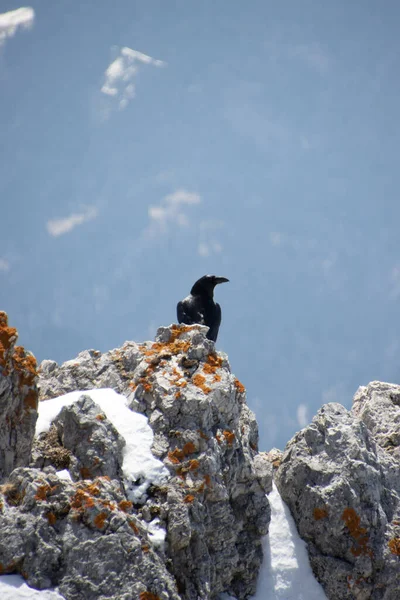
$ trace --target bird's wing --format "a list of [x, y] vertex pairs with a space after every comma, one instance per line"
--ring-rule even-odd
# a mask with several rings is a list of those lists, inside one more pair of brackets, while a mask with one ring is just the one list
[[199, 308], [190, 296], [177, 303], [177, 315], [179, 323], [184, 323], [189, 325], [197, 323], [204, 324], [204, 316], [202, 312], [200, 312]]
[[214, 311], [212, 324], [210, 326], [209, 331], [207, 335], [208, 339], [212, 340], [215, 342], [217, 339], [218, 334], [221, 321], [221, 308], [220, 306], [217, 302], [215, 305], [215, 311]]
[[184, 301], [180, 301], [177, 305], [177, 314], [178, 322], [190, 325], [199, 322], [195, 319], [197, 319], [197, 313], [193, 315], [193, 310], [191, 310], [191, 306]]

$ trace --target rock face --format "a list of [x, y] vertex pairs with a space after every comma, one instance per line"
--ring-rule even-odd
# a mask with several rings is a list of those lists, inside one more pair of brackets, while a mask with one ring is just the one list
[[355, 396], [353, 409], [349, 412], [340, 404], [329, 404], [322, 407], [310, 425], [297, 434], [287, 445], [276, 475], [277, 486], [294, 517], [300, 534], [307, 543], [312, 568], [318, 580], [322, 583], [328, 598], [335, 600], [394, 600], [400, 597], [400, 453], [400, 386], [374, 382], [366, 387], [360, 387]]
[[[109, 387], [126, 396], [132, 410], [145, 414], [154, 433], [153, 454], [164, 463], [171, 475], [164, 486], [148, 488], [144, 503], [132, 504], [121, 470], [124, 440], [90, 397], [90, 392], [81, 396], [76, 403], [63, 409], [48, 431], [35, 440], [32, 467], [15, 469], [0, 490], [0, 565], [4, 572], [21, 572], [31, 586], [42, 588], [58, 586], [66, 600], [97, 599], [183, 600], [212, 599], [225, 591], [243, 600], [255, 592], [257, 575], [262, 559], [261, 536], [267, 533], [271, 514], [265, 494], [272, 486], [272, 466], [266, 457], [257, 451], [258, 431], [254, 416], [245, 403], [245, 387], [231, 374], [227, 356], [215, 352], [214, 343], [206, 339], [207, 328], [200, 326], [172, 326], [159, 329], [155, 343], [140, 344], [127, 342], [120, 348], [104, 354], [88, 350], [60, 366], [52, 361], [44, 361], [40, 367], [39, 382], [40, 398], [44, 401], [71, 391]], [[165, 545], [154, 533], [154, 526], [166, 529]], [[65, 481], [55, 471], [68, 468], [73, 481]]]
[[16, 329], [8, 326], [8, 321], [6, 313], [0, 311], [0, 479], [8, 474], [16, 467], [29, 465], [37, 415], [38, 396], [37, 385], [36, 361], [32, 354], [25, 352], [23, 347], [15, 345], [18, 337]]

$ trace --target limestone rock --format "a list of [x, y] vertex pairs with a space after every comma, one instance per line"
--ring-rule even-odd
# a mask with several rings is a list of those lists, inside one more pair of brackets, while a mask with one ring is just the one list
[[44, 470], [21, 468], [14, 470], [6, 484], [2, 486], [0, 496], [0, 555], [3, 572], [20, 572], [30, 586], [39, 589], [59, 586], [59, 591], [67, 600], [106, 600], [138, 598], [146, 592], [164, 600], [179, 600], [174, 579], [167, 571], [163, 560], [152, 548], [147, 531], [133, 511], [132, 504], [126, 501], [123, 491], [117, 482], [104, 477], [72, 483], [59, 478], [51, 466]]
[[37, 417], [38, 393], [36, 385], [37, 380], [36, 361], [33, 355], [25, 351], [23, 347], [15, 345], [18, 337], [16, 329], [8, 326], [8, 319], [6, 313], [0, 311], [0, 480], [11, 472], [16, 467], [29, 465], [32, 445]]
[[391, 431], [390, 421], [399, 407], [389, 399], [398, 397], [399, 387], [374, 384], [357, 392], [354, 412], [347, 411], [342, 405], [334, 403], [322, 406], [310, 425], [297, 434], [286, 446], [276, 477], [277, 486], [284, 500], [288, 504], [300, 534], [307, 543], [311, 565], [318, 580], [322, 583], [328, 597], [333, 600], [393, 600], [400, 597], [400, 495], [399, 462], [394, 454], [383, 449], [385, 442], [384, 428]]
[[357, 416], [364, 422], [376, 441], [380, 446], [400, 461], [400, 386], [392, 384], [375, 381], [365, 387], [363, 386], [358, 389], [353, 400], [352, 413]]
[[[126, 342], [122, 347], [103, 354], [94, 350], [82, 352], [78, 357], [59, 366], [53, 361], [45, 361], [40, 365], [39, 386], [41, 400], [51, 402], [51, 398], [73, 391], [109, 387], [125, 395], [132, 410], [146, 414], [154, 433], [153, 453], [169, 469], [170, 477], [164, 486], [148, 488], [144, 501], [135, 505], [128, 501], [121, 471], [121, 457], [124, 441], [87, 393], [60, 413], [49, 430], [35, 441], [32, 468], [14, 470], [3, 490], [0, 529], [8, 533], [0, 543], [0, 562], [7, 572], [17, 571], [24, 574], [30, 584], [40, 589], [58, 585], [66, 600], [119, 598], [128, 600], [148, 591], [144, 598], [195, 600], [214, 600], [225, 591], [242, 600], [255, 593], [257, 576], [262, 559], [261, 537], [268, 532], [270, 510], [266, 494], [272, 486], [272, 468], [268, 460], [257, 452], [258, 432], [255, 417], [246, 404], [244, 386], [232, 375], [226, 354], [216, 353], [214, 343], [206, 338], [207, 328], [200, 326], [173, 326], [158, 329], [156, 341], [142, 344]], [[61, 480], [50, 465], [70, 470], [74, 482]], [[158, 527], [167, 531], [165, 543], [160, 542]]]

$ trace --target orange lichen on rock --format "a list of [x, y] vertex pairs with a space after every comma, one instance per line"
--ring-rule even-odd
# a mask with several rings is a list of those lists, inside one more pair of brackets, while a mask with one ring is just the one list
[[146, 392], [151, 392], [152, 388], [152, 387], [151, 383], [147, 381], [145, 377], [141, 377], [139, 380], [139, 384], [141, 384]]
[[184, 457], [184, 455], [181, 449], [177, 448], [176, 447], [173, 451], [169, 451], [167, 456], [170, 461], [174, 464], [179, 464]]
[[51, 491], [51, 487], [47, 484], [46, 484], [39, 486], [36, 491], [35, 500], [40, 501], [46, 501], [48, 495]]
[[149, 554], [150, 548], [147, 544], [143, 544], [145, 545], [141, 545], [143, 546], [141, 547], [143, 552], [147, 554], [148, 552]]
[[392, 554], [394, 554], [398, 556], [400, 556], [400, 538], [398, 537], [394, 537], [396, 538], [392, 538], [388, 543], [389, 548]]
[[17, 330], [14, 328], [8, 326], [8, 318], [6, 313], [0, 310], [0, 366], [3, 367], [6, 372], [3, 372], [4, 375], [8, 375], [8, 361], [10, 357], [9, 352], [15, 343], [18, 337]]
[[107, 513], [105, 512], [100, 512], [94, 519], [94, 524], [97, 528], [102, 529], [104, 528], [105, 522], [107, 517]]
[[192, 454], [196, 452], [197, 452], [195, 445], [191, 442], [190, 441], [186, 443], [183, 448], [183, 451], [185, 455]]
[[53, 526], [56, 522], [57, 518], [54, 512], [48, 512], [46, 516], [48, 520], [49, 524]]
[[137, 536], [138, 533], [139, 535], [139, 530], [137, 526], [134, 521], [130, 520], [128, 520], [128, 524]]
[[328, 511], [324, 508], [315, 507], [313, 511], [313, 515], [315, 520], [320, 520], [327, 517], [328, 515]]
[[363, 555], [373, 557], [372, 549], [368, 545], [369, 540], [366, 529], [360, 526], [361, 519], [353, 508], [347, 508], [343, 511], [342, 518], [350, 534], [356, 541], [356, 546], [349, 549], [351, 552], [356, 557]]
[[176, 380], [175, 385], [182, 388], [187, 386], [187, 381], [183, 380], [181, 381], [177, 381]]
[[205, 440], [207, 441], [209, 440], [209, 436], [206, 435], [202, 430], [198, 429], [197, 431], [200, 437]]
[[103, 413], [98, 413], [100, 414], [96, 415], [95, 419], [99, 421], [103, 421], [107, 418], [106, 417]]
[[188, 455], [197, 452], [195, 445], [191, 442], [187, 442], [182, 449], [176, 448], [172, 451], [169, 451], [167, 455], [170, 461], [174, 464], [178, 464]]
[[228, 445], [232, 445], [235, 438], [235, 434], [232, 432], [228, 430], [224, 430], [223, 433], [224, 436], [228, 444]]
[[192, 459], [189, 461], [189, 465], [188, 469], [191, 471], [199, 470], [198, 469], [200, 464], [198, 460], [196, 459]]
[[211, 353], [210, 353], [207, 358], [207, 364], [211, 367], [218, 368], [222, 367], [223, 362], [223, 358], [219, 357], [217, 354]]
[[197, 374], [192, 377], [192, 381], [195, 386], [200, 388], [206, 394], [210, 393], [211, 392], [211, 388], [206, 385], [206, 381], [205, 377], [200, 374]]
[[35, 410], [37, 410], [38, 406], [39, 399], [38, 398], [38, 394], [36, 390], [31, 389], [28, 392], [25, 396], [23, 401], [24, 403], [25, 408]]
[[193, 502], [195, 498], [193, 495], [189, 494], [187, 495], [186, 495], [184, 499], [184, 503], [193, 503]]
[[27, 354], [22, 346], [16, 346], [14, 350], [13, 357], [13, 362], [14, 370], [18, 372], [20, 377], [20, 385], [33, 385], [37, 376], [37, 363], [35, 358], [32, 354]]
[[85, 467], [81, 467], [80, 470], [80, 474], [83, 479], [91, 479], [92, 476], [90, 471], [89, 468]]
[[235, 386], [239, 392], [239, 393], [243, 393], [245, 392], [245, 388], [243, 384], [236, 378], [235, 377], [234, 384]]
[[120, 502], [119, 501], [118, 508], [124, 512], [127, 512], [131, 510], [133, 505], [132, 501], [124, 500]]
[[204, 480], [205, 484], [209, 487], [211, 486], [211, 478], [209, 474], [205, 474], [207, 475], [204, 475]]
[[160, 598], [154, 594], [150, 592], [146, 591], [139, 593], [139, 600], [160, 600]]

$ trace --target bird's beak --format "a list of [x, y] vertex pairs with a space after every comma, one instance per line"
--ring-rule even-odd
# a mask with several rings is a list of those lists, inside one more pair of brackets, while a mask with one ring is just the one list
[[228, 279], [224, 277], [215, 277], [215, 280], [216, 284], [224, 283], [225, 282], [229, 282], [229, 279]]

